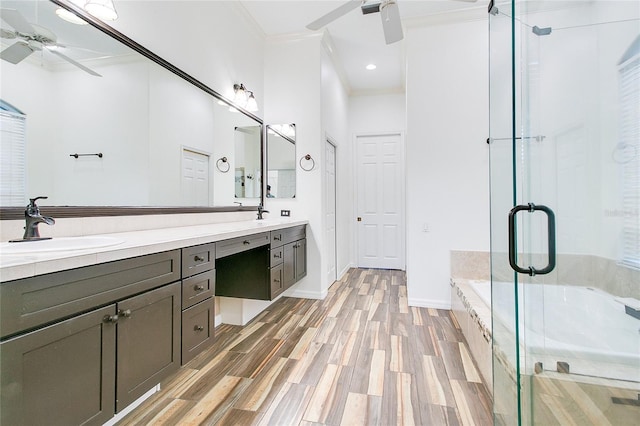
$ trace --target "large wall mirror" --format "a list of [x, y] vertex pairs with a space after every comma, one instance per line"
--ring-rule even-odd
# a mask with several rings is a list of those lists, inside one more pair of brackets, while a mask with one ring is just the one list
[[[0, 90], [2, 122], [2, 183], [0, 207], [24, 207], [31, 196], [48, 196], [41, 206], [236, 207], [239, 198], [244, 206], [257, 206], [261, 199], [261, 170], [262, 122], [258, 117], [232, 106], [215, 92], [98, 21], [88, 18], [95, 25], [79, 25], [62, 20], [55, 12], [60, 7], [48, 0], [3, 1], [0, 5], [2, 9], [2, 52]], [[254, 180], [238, 195], [233, 170], [245, 169], [245, 179]], [[215, 165], [224, 156], [231, 172], [226, 173]]]
[[277, 124], [273, 125], [267, 125], [267, 187], [266, 198], [295, 198], [296, 194], [296, 151], [295, 147], [296, 135], [296, 129], [295, 124]]

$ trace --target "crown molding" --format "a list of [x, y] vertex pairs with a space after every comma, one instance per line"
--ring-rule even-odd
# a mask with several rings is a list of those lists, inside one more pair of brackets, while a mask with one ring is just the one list
[[349, 95], [353, 97], [362, 96], [369, 96], [392, 95], [405, 95], [406, 91], [404, 87], [393, 87], [395, 88], [373, 89], [353, 90]]

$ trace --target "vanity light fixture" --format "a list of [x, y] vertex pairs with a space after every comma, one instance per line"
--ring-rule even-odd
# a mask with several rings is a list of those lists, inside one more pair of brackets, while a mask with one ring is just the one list
[[[234, 90], [234, 95], [233, 99], [234, 103], [250, 112], [254, 112], [258, 111], [258, 106], [253, 92], [248, 90], [242, 83], [240, 84], [234, 84], [233, 88]], [[237, 109], [232, 106], [228, 109], [233, 112], [237, 112]]]
[[257, 102], [254, 96], [253, 92], [249, 91], [249, 95], [247, 100], [246, 109], [251, 112], [255, 112], [258, 111], [258, 107]]
[[[118, 17], [114, 4], [112, 0], [69, 0], [69, 2], [83, 9], [88, 13], [103, 21], [112, 21], [117, 19]], [[58, 8], [55, 12], [57, 16], [66, 21], [80, 25], [86, 25], [87, 23], [79, 17], [71, 12], [63, 8]]]

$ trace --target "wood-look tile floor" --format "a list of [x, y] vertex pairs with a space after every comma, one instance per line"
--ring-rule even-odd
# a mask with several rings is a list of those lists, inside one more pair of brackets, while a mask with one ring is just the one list
[[449, 311], [408, 307], [405, 274], [401, 271], [351, 269], [343, 278], [332, 285], [325, 300], [281, 298], [244, 327], [223, 325], [216, 329], [216, 341], [213, 346], [186, 365], [173, 377], [162, 383], [162, 389], [121, 421], [119, 425], [254, 425], [492, 425], [491, 398], [481, 380], [459, 328]]

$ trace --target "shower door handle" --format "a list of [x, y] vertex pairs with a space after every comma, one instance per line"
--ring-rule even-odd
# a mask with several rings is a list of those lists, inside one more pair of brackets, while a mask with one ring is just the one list
[[[555, 268], [556, 260], [555, 229], [555, 217], [554, 213], [549, 207], [542, 205], [536, 205], [530, 202], [529, 204], [516, 206], [509, 212], [509, 262], [512, 269], [519, 273], [526, 274], [531, 276], [548, 274]], [[541, 269], [537, 269], [531, 266], [525, 269], [517, 265], [516, 219], [516, 214], [521, 211], [527, 211], [531, 213], [538, 211], [542, 211], [547, 215], [548, 227], [548, 265]]]

